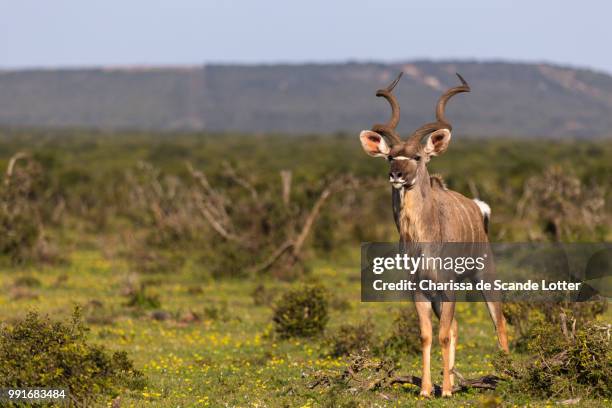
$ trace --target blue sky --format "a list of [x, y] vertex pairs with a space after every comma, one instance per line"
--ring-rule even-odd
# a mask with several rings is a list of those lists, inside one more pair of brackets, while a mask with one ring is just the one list
[[242, 1], [170, 0], [165, 1], [149, 0], [0, 0], [0, 68], [118, 65], [199, 64], [213, 62], [257, 63], [292, 62], [319, 62], [357, 60], [377, 60], [388, 61], [424, 58], [500, 59], [518, 61], [542, 61], [592, 68], [612, 73], [612, 29], [608, 21], [612, 15], [612, 2], [605, 1], [495, 0], [430, 1], [388, 0], [371, 1], [321, 0], [299, 1], [261, 0]]

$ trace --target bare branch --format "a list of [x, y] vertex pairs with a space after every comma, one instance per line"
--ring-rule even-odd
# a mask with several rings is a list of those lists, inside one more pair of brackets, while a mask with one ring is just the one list
[[22, 159], [28, 158], [30, 157], [29, 153], [25, 152], [18, 152], [11, 157], [8, 164], [5, 175], [5, 185], [11, 184], [10, 183], [10, 181], [14, 171], [14, 168], [17, 162]]
[[225, 161], [222, 165], [224, 166], [225, 175], [237, 184], [246, 189], [250, 194], [253, 200], [258, 203], [259, 201], [258, 194], [254, 186], [243, 177], [238, 176], [233, 168], [229, 163]]
[[[309, 385], [310, 390], [320, 386], [328, 386], [341, 379], [345, 384], [351, 385], [355, 384], [357, 389], [364, 391], [370, 391], [376, 389], [380, 390], [398, 384], [410, 384], [421, 388], [422, 380], [420, 377], [412, 375], [394, 375], [396, 366], [389, 360], [384, 360], [378, 361], [371, 359], [366, 355], [354, 354], [343, 372], [338, 375], [332, 375], [326, 374], [318, 376], [313, 383]], [[487, 375], [473, 379], [466, 379], [453, 368], [453, 373], [457, 376], [458, 382], [453, 388], [453, 392], [463, 391], [472, 388], [494, 390], [501, 378], [493, 375]], [[441, 395], [442, 391], [440, 385], [434, 384], [433, 387], [435, 395]]]
[[194, 197], [196, 206], [201, 213], [209, 223], [216, 232], [224, 238], [229, 241], [235, 242], [243, 246], [247, 246], [244, 240], [240, 237], [226, 230], [217, 220], [211, 213], [210, 211], [198, 197]]
[[566, 339], [569, 339], [569, 336], [567, 328], [567, 318], [566, 314], [562, 312], [561, 314], [560, 312], [560, 323], [562, 331], [563, 334]]
[[334, 180], [328, 184], [323, 190], [313, 206], [305, 221], [301, 231], [295, 241], [295, 244], [293, 248], [293, 252], [294, 256], [298, 257], [304, 243], [314, 223], [320, 212], [323, 205], [332, 193], [347, 189], [354, 188], [357, 184], [355, 179], [351, 175]]
[[292, 179], [292, 172], [289, 170], [283, 170], [280, 172], [282, 187], [282, 197], [284, 205], [288, 207], [290, 200], [291, 187]]
[[331, 187], [329, 186], [323, 190], [313, 206], [305, 221], [300, 233], [296, 239], [293, 248], [293, 255], [298, 256], [305, 241], [311, 229], [313, 224], [318, 216], [322, 207], [324, 203], [331, 194]]
[[225, 203], [229, 200], [221, 194], [214, 189], [213, 189], [204, 173], [195, 169], [188, 161], [186, 167], [192, 176], [198, 183], [202, 190], [203, 195], [200, 200], [205, 203], [207, 210], [217, 223], [223, 225], [226, 230], [231, 228], [231, 221], [225, 209]]
[[[300, 232], [295, 240], [289, 239], [282, 244], [262, 263], [250, 269], [250, 273], [258, 273], [267, 270], [279, 260], [289, 249], [293, 258], [289, 261], [295, 262], [299, 257], [304, 244], [326, 200], [335, 192], [346, 189], [355, 187], [356, 183], [355, 178], [348, 176], [333, 181], [325, 187], [313, 205], [305, 220]], [[288, 177], [290, 181], [290, 171]]]
[[294, 246], [294, 241], [286, 241], [274, 251], [272, 255], [268, 257], [265, 261], [260, 264], [250, 268], [249, 273], [254, 274], [260, 273], [266, 270], [272, 266], [283, 254]]
[[470, 190], [470, 192], [473, 198], [480, 199], [480, 196], [479, 191], [473, 179], [469, 179], [468, 182], [468, 186]]

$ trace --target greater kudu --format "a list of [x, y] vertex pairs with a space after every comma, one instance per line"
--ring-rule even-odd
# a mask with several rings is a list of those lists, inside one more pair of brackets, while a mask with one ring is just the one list
[[[378, 90], [376, 95], [384, 98], [391, 104], [392, 114], [387, 124], [376, 124], [369, 130], [361, 131], [360, 138], [363, 148], [369, 156], [386, 158], [390, 164], [389, 180], [392, 186], [392, 198], [394, 218], [403, 243], [488, 243], [487, 227], [490, 210], [485, 202], [470, 199], [457, 192], [447, 189], [441, 178], [428, 175], [427, 164], [430, 159], [445, 152], [451, 139], [451, 125], [445, 116], [445, 106], [449, 99], [456, 94], [471, 91], [467, 82], [458, 74], [461, 84], [446, 91], [439, 99], [436, 110], [436, 121], [423, 125], [411, 134], [406, 140], [402, 140], [396, 130], [400, 117], [400, 106], [392, 92], [401, 77], [401, 73], [387, 88]], [[457, 322], [454, 317], [455, 301], [437, 301], [424, 296], [415, 299], [416, 309], [419, 317], [423, 363], [421, 396], [430, 396], [432, 391], [430, 360], [432, 334], [431, 309], [440, 318], [439, 340], [442, 349], [443, 363], [443, 375], [442, 396], [451, 396], [454, 379], [453, 370], [458, 334]], [[487, 298], [485, 293], [485, 301], [496, 328], [499, 345], [504, 351], [508, 351], [505, 323], [500, 302]]]

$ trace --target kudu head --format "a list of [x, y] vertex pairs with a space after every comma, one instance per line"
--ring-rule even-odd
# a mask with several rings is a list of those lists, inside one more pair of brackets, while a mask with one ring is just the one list
[[392, 92], [402, 76], [401, 72], [396, 79], [386, 88], [377, 91], [376, 96], [385, 98], [391, 106], [392, 111], [390, 120], [385, 124], [375, 124], [371, 130], [365, 130], [360, 133], [360, 138], [363, 148], [368, 155], [375, 157], [385, 157], [390, 163], [389, 181], [394, 188], [409, 190], [417, 183], [419, 176], [427, 173], [419, 169], [424, 169], [431, 157], [443, 153], [447, 148], [451, 138], [452, 127], [445, 117], [444, 113], [446, 104], [451, 97], [458, 93], [470, 91], [470, 87], [464, 79], [457, 73], [462, 85], [447, 90], [438, 100], [436, 111], [436, 121], [423, 125], [412, 133], [406, 140], [402, 140], [396, 130], [400, 117], [400, 106]]

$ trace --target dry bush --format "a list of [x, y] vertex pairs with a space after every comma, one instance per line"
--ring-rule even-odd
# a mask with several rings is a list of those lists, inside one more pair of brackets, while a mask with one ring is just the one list
[[366, 349], [372, 349], [376, 348], [377, 341], [377, 337], [375, 333], [375, 328], [371, 320], [368, 319], [356, 325], [348, 324], [341, 325], [336, 332], [329, 335], [326, 339], [326, 344], [329, 349], [329, 355], [333, 357], [347, 356], [351, 354], [360, 352]]
[[[522, 196], [517, 205], [517, 218], [531, 220], [536, 225], [541, 224], [546, 235], [555, 241], [580, 239], [582, 237], [593, 237], [597, 232], [597, 228], [604, 216], [605, 198], [605, 189], [600, 186], [587, 186], [568, 169], [557, 166], [552, 166], [545, 170], [543, 174], [531, 177], [525, 182]], [[530, 230], [531, 238], [538, 238], [538, 233]]]
[[392, 385], [395, 371], [397, 367], [393, 360], [385, 358], [379, 358], [372, 356], [369, 350], [362, 350], [358, 352], [351, 354], [347, 361], [346, 368], [340, 371], [336, 369], [328, 369], [314, 370], [310, 376], [311, 383], [307, 386], [312, 389], [319, 387], [330, 387], [338, 391], [345, 391], [351, 389], [367, 391]]
[[25, 153], [18, 153], [10, 159], [3, 182], [0, 188], [0, 254], [8, 258], [14, 263], [26, 261], [56, 261], [61, 259], [58, 253], [49, 243], [45, 235], [44, 221], [50, 218], [53, 211], [50, 188], [40, 164]]
[[175, 245], [179, 242], [193, 240], [199, 237], [205, 225], [187, 186], [178, 177], [165, 174], [150, 164], [140, 161], [135, 168], [126, 171], [124, 188], [126, 189], [127, 205], [124, 211], [133, 221], [147, 227], [149, 244], [160, 247]]
[[0, 188], [0, 253], [6, 255], [14, 262], [29, 262], [52, 263], [64, 262], [65, 258], [51, 239], [47, 229], [61, 225], [64, 212], [64, 202], [56, 183], [47, 170], [43, 168], [42, 164], [27, 153], [20, 152], [14, 155], [9, 161], [5, 175], [3, 184]]
[[319, 223], [322, 209], [331, 195], [339, 191], [354, 188], [355, 182], [351, 177], [345, 176], [322, 182], [320, 187], [301, 186], [298, 191], [292, 183], [290, 172], [281, 172], [280, 184], [263, 187], [253, 181], [252, 173], [244, 171], [240, 177], [229, 163], [224, 163], [222, 172], [216, 176], [214, 185], [206, 174], [187, 163], [188, 180], [168, 175], [147, 163], [139, 163], [136, 167], [126, 172], [122, 192], [117, 196], [124, 197], [126, 206], [122, 211], [136, 226], [141, 225], [147, 232], [146, 247], [136, 245], [131, 251], [137, 267], [152, 270], [162, 270], [169, 266], [160, 249], [176, 251], [198, 248], [203, 263], [214, 277], [230, 277], [250, 275], [271, 271], [277, 277], [291, 279], [301, 275], [303, 270], [301, 261], [308, 237], [319, 228], [325, 229], [315, 237], [319, 247], [330, 251], [334, 238], [329, 227], [329, 216]]
[[530, 355], [529, 359], [513, 359], [507, 355], [500, 355], [494, 363], [497, 370], [507, 379], [506, 392], [518, 393], [547, 398], [572, 398], [576, 397], [589, 398], [610, 398], [612, 394], [612, 352], [611, 325], [590, 321], [585, 323], [579, 328], [574, 320], [561, 313], [558, 322], [542, 321], [532, 328], [526, 348]]
[[504, 315], [508, 324], [514, 328], [515, 338], [513, 345], [516, 350], [522, 352], [527, 351], [528, 344], [533, 339], [541, 325], [546, 323], [557, 324], [561, 324], [561, 318], [567, 319], [571, 319], [574, 323], [579, 328], [592, 321], [607, 310], [608, 304], [607, 299], [602, 299], [597, 301], [581, 302], [559, 302], [537, 303], [504, 303], [503, 308]]
[[[193, 195], [203, 218], [208, 222], [212, 230], [223, 240], [216, 244], [214, 250], [216, 263], [213, 274], [217, 276], [264, 273], [271, 270], [273, 275], [280, 278], [292, 279], [301, 275], [303, 271], [302, 259], [305, 245], [312, 231], [324, 227], [327, 223], [319, 223], [323, 206], [333, 194], [340, 191], [353, 189], [357, 182], [350, 176], [336, 177], [322, 183], [322, 187], [316, 189], [306, 186], [297, 191], [293, 182], [291, 172], [281, 171], [278, 189], [273, 188], [262, 189], [257, 187], [251, 176], [239, 176], [230, 164], [224, 163], [223, 178], [230, 187], [223, 190], [214, 188], [204, 173], [188, 165], [188, 169], [195, 182]], [[331, 245], [322, 240], [321, 235], [331, 239], [328, 227], [319, 237], [318, 243], [329, 250]]]
[[[307, 387], [311, 389], [318, 388], [326, 389], [328, 393], [336, 397], [347, 392], [353, 395], [359, 392], [377, 391], [384, 400], [389, 401], [390, 397], [381, 392], [398, 384], [409, 384], [421, 387], [422, 379], [413, 375], [397, 375], [396, 371], [399, 366], [394, 360], [385, 357], [379, 358], [371, 355], [368, 349], [350, 355], [346, 362], [346, 367], [342, 370], [334, 369], [318, 369], [305, 376], [310, 382]], [[498, 376], [488, 375], [479, 378], [467, 379], [454, 370], [458, 380], [453, 388], [453, 392], [464, 391], [471, 388], [492, 390], [496, 388], [499, 380]], [[437, 396], [441, 395], [441, 386], [433, 384], [434, 392]]]

